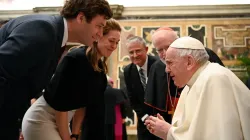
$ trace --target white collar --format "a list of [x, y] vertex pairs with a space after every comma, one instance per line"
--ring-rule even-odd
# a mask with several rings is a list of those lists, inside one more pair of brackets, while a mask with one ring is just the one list
[[205, 69], [208, 64], [210, 64], [210, 62], [208, 61], [204, 64], [196, 71], [188, 82], [187, 85], [190, 87], [194, 84], [197, 79], [202, 71]]
[[65, 46], [68, 40], [68, 29], [67, 22], [65, 18], [63, 18], [64, 24], [64, 34], [62, 43], [62, 47]]

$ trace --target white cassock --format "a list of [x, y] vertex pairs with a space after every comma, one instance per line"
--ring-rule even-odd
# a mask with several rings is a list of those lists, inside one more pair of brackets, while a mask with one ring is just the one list
[[250, 140], [250, 91], [240, 80], [235, 74], [228, 69], [218, 65], [219, 64], [213, 63], [208, 62], [198, 69], [182, 92], [172, 121], [172, 126], [167, 135], [167, 140]]

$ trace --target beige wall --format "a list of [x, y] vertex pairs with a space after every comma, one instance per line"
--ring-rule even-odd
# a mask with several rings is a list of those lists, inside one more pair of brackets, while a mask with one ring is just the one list
[[[190, 35], [202, 41], [205, 45], [207, 47], [211, 48], [223, 61], [225, 65], [229, 66], [237, 64], [237, 57], [249, 54], [250, 44], [250, 18], [242, 19], [235, 19], [237, 18], [229, 19], [215, 18], [213, 19], [175, 19], [169, 20], [165, 19], [159, 20], [160, 19], [154, 20], [121, 20], [120, 23], [123, 27], [121, 41], [117, 50], [113, 52], [113, 53], [110, 59], [113, 61], [109, 61], [110, 74], [114, 79], [119, 81], [118, 74], [118, 67], [124, 66], [130, 63], [125, 45], [126, 38], [131, 34], [143, 37], [148, 44], [149, 48], [149, 54], [155, 55], [154, 48], [151, 42], [151, 35], [158, 27], [162, 26], [166, 26], [173, 27], [177, 32], [181, 36], [186, 36]], [[119, 86], [116, 84], [117, 88]]]
[[[249, 56], [250, 42], [250, 18], [234, 18], [230, 19], [222, 18], [203, 19], [166, 19], [144, 20], [120, 20], [120, 24], [124, 27], [123, 28], [121, 39], [118, 49], [114, 52], [110, 58], [109, 63], [109, 75], [116, 81], [115, 86], [119, 88], [124, 87], [122, 67], [130, 63], [127, 52], [125, 44], [126, 39], [130, 34], [140, 36], [144, 38], [148, 44], [149, 50], [148, 54], [154, 55], [156, 54], [154, 48], [151, 43], [151, 35], [158, 27], [163, 26], [167, 26], [171, 27], [181, 36], [186, 36], [190, 35], [198, 39], [204, 43], [206, 47], [211, 48], [223, 61], [226, 66], [230, 66], [234, 65], [238, 63], [237, 57], [244, 55], [245, 56]], [[136, 128], [136, 119], [133, 118], [134, 121], [130, 127], [128, 127], [129, 132], [133, 133]], [[130, 120], [129, 118], [126, 120]]]

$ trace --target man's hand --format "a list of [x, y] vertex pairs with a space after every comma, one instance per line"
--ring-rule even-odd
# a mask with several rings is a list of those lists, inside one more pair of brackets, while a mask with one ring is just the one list
[[171, 127], [171, 125], [165, 121], [163, 117], [159, 114], [157, 114], [157, 117], [151, 116], [146, 120], [144, 124], [148, 127], [147, 128], [150, 132], [151, 133], [163, 139], [166, 139], [168, 132]]
[[36, 100], [35, 98], [32, 98], [30, 102], [31, 102], [31, 106]]
[[19, 140], [24, 140], [24, 138], [22, 133], [21, 131], [19, 138]]

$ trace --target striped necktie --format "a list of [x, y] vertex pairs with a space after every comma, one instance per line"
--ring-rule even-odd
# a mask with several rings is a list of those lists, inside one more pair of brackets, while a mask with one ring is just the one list
[[146, 84], [146, 78], [143, 72], [143, 70], [144, 69], [140, 68], [139, 73], [142, 85], [144, 89], [145, 92]]

